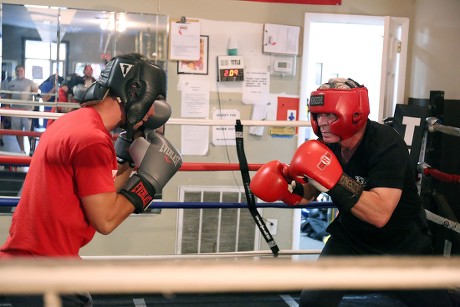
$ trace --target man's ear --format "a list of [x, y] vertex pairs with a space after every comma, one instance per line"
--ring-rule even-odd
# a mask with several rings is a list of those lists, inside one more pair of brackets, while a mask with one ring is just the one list
[[362, 113], [355, 112], [353, 115], [352, 120], [353, 124], [355, 124], [361, 120], [362, 118]]

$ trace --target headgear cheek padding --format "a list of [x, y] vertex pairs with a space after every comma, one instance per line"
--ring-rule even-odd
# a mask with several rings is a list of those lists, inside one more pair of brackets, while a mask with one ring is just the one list
[[109, 95], [119, 97], [125, 109], [128, 125], [133, 125], [141, 121], [157, 98], [162, 99], [166, 99], [166, 73], [161, 67], [136, 54], [114, 57], [105, 67], [101, 73], [99, 78], [86, 92], [81, 102], [82, 106], [96, 103], [103, 99], [109, 90], [111, 94]]
[[353, 88], [329, 88], [319, 89], [311, 93], [309, 104], [309, 110], [312, 127], [316, 135], [321, 137], [321, 133], [317, 121], [317, 115], [321, 113], [330, 113], [337, 116], [337, 120], [330, 124], [330, 132], [335, 135], [339, 136], [343, 140], [350, 138], [364, 126], [370, 112], [367, 87], [361, 86]]

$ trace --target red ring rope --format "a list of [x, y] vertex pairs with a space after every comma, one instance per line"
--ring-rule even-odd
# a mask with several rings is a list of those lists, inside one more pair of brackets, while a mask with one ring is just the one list
[[[37, 137], [41, 137], [41, 136], [43, 133], [44, 132], [30, 131], [15, 130], [7, 129], [0, 129], [0, 136], [3, 135], [11, 135], [20, 136]], [[119, 134], [112, 134], [112, 139], [115, 140], [117, 139], [118, 135]]]
[[[182, 171], [240, 171], [239, 164], [233, 163], [202, 163], [184, 162], [179, 170]], [[22, 156], [24, 157], [10, 156], [0, 156], [0, 164], [23, 165], [30, 165], [32, 157]], [[249, 164], [249, 171], [257, 171], [264, 164]]]
[[0, 129], [0, 135], [12, 135], [25, 136], [36, 137], [40, 137], [42, 134], [42, 132], [30, 131], [15, 130], [5, 129]]
[[448, 174], [440, 171], [433, 168], [428, 167], [423, 170], [423, 174], [427, 176], [431, 175], [434, 178], [440, 181], [451, 183], [460, 183], [460, 175]]

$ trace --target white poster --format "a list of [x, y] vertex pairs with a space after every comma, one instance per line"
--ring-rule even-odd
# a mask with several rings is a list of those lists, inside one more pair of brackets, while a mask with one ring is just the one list
[[185, 60], [192, 61], [199, 60], [200, 56], [200, 22], [171, 22], [170, 41], [170, 60]]
[[261, 104], [266, 105], [268, 102], [269, 94], [270, 76], [267, 70], [263, 71], [259, 70], [251, 70], [247, 69], [245, 75], [245, 79], [243, 83], [243, 90], [242, 99], [243, 103], [248, 104]]
[[[212, 144], [216, 146], [235, 145], [236, 141], [235, 132], [235, 125], [230, 126], [212, 126]], [[235, 109], [219, 109], [213, 111], [212, 118], [216, 120], [232, 120], [236, 125], [236, 120], [240, 118], [240, 114], [239, 110]]]
[[182, 125], [181, 128], [181, 136], [182, 134], [181, 143], [181, 155], [197, 155], [201, 156], [205, 155], [208, 151], [209, 147], [209, 126]]
[[195, 78], [196, 79], [186, 78], [181, 81], [180, 89], [181, 91], [181, 117], [205, 118], [209, 118], [209, 98], [210, 100], [209, 91], [209, 81], [205, 79]]
[[264, 24], [263, 51], [265, 53], [274, 53], [292, 55], [299, 55], [300, 27], [298, 26], [292, 26], [272, 24]]

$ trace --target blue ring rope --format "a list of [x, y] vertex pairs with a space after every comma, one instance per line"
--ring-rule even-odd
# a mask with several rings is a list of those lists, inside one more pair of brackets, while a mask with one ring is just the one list
[[[167, 209], [189, 209], [212, 208], [222, 208], [226, 209], [235, 208], [247, 208], [247, 203], [229, 202], [220, 203], [218, 202], [167, 202], [159, 201], [152, 204], [152, 208]], [[314, 201], [306, 205], [289, 206], [283, 203], [257, 203], [257, 208], [277, 208], [284, 209], [317, 208], [333, 208], [335, 207], [332, 202], [318, 202]], [[19, 197], [0, 197], [0, 207], [16, 207], [19, 201]]]

